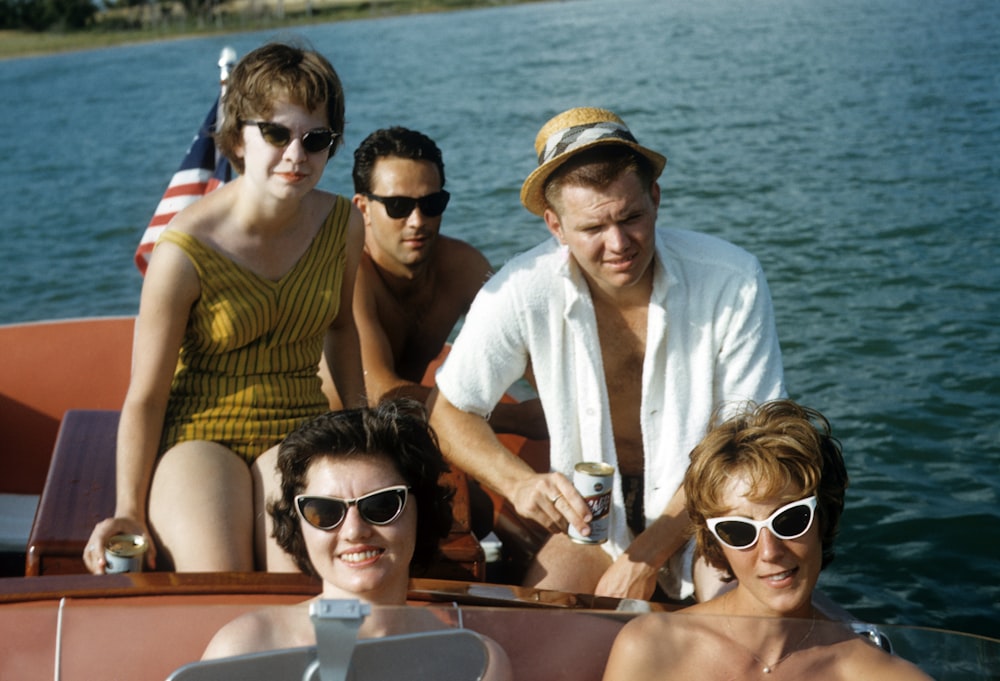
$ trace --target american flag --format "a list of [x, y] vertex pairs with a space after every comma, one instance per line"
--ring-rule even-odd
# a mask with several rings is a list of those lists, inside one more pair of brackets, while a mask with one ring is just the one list
[[149, 223], [144, 232], [135, 253], [134, 260], [140, 272], [145, 273], [151, 253], [157, 239], [174, 215], [206, 194], [232, 179], [232, 169], [227, 159], [217, 152], [212, 134], [217, 120], [219, 100], [215, 101], [178, 169], [173, 176]]
[[151, 219], [142, 236], [134, 256], [134, 261], [141, 273], [145, 274], [151, 253], [158, 237], [176, 214], [202, 197], [232, 179], [232, 169], [228, 160], [217, 151], [212, 134], [217, 124], [221, 98], [225, 94], [228, 77], [236, 62], [236, 51], [226, 45], [221, 51], [218, 63], [219, 70], [220, 96], [212, 106], [187, 152], [179, 168], [172, 178]]

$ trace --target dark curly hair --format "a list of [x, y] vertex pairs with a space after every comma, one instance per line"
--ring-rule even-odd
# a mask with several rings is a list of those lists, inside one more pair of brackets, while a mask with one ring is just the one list
[[439, 484], [439, 478], [449, 470], [440, 452], [436, 437], [428, 423], [426, 410], [422, 403], [407, 399], [386, 400], [377, 406], [330, 412], [307, 421], [286, 437], [279, 447], [277, 467], [281, 477], [281, 496], [267, 506], [275, 525], [273, 535], [280, 547], [290, 555], [304, 573], [319, 577], [309, 558], [294, 500], [306, 488], [308, 471], [312, 463], [320, 457], [345, 458], [387, 456], [411, 489], [411, 496], [417, 503], [417, 523], [415, 549], [411, 564], [411, 573], [418, 573], [429, 565], [437, 552], [439, 540], [448, 534], [452, 525], [451, 490]]
[[234, 151], [241, 142], [242, 122], [249, 119], [270, 117], [276, 100], [285, 99], [310, 111], [325, 108], [329, 127], [338, 135], [329, 152], [328, 161], [343, 141], [345, 106], [343, 89], [338, 74], [328, 60], [318, 52], [282, 43], [269, 43], [245, 55], [237, 64], [229, 76], [222, 104], [223, 119], [214, 136], [220, 150], [240, 174], [244, 172], [243, 158], [236, 158]]
[[719, 543], [707, 526], [706, 519], [726, 515], [729, 511], [721, 498], [732, 476], [742, 474], [749, 477], [753, 501], [778, 495], [790, 484], [797, 489], [800, 497], [816, 495], [822, 550], [822, 569], [834, 559], [833, 545], [843, 508], [848, 479], [839, 441], [832, 436], [829, 421], [819, 412], [787, 400], [775, 400], [758, 405], [748, 404], [742, 412], [723, 421], [718, 410], [706, 437], [692, 450], [684, 482], [687, 509], [699, 552], [713, 566], [727, 573], [728, 581], [733, 579], [732, 570]]
[[434, 141], [422, 133], [398, 126], [373, 131], [355, 150], [352, 174], [355, 192], [362, 194], [371, 192], [373, 175], [376, 163], [380, 158], [395, 157], [410, 160], [432, 162], [438, 170], [442, 189], [445, 184], [445, 173], [442, 153]]

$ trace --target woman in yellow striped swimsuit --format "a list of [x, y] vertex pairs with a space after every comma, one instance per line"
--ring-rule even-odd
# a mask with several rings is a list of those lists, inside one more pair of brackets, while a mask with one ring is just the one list
[[215, 141], [241, 175], [178, 214], [159, 240], [146, 273], [137, 320], [132, 377], [123, 407], [117, 447], [116, 513], [96, 526], [83, 557], [92, 573], [104, 572], [103, 545], [116, 532], [143, 534], [149, 543], [147, 567], [180, 571], [295, 571], [295, 565], [271, 538], [266, 503], [279, 488], [275, 465], [278, 442], [301, 422], [330, 408], [316, 371], [324, 354], [338, 392], [347, 407], [364, 406], [359, 344], [351, 308], [354, 279], [363, 243], [363, 225], [357, 209], [346, 199], [315, 188], [341, 140], [344, 122], [343, 92], [335, 69], [318, 52], [272, 43], [249, 53], [233, 70], [223, 102], [223, 120]]

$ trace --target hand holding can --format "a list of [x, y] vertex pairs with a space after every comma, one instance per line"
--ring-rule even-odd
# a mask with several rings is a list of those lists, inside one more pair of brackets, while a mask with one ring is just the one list
[[590, 524], [590, 535], [582, 536], [571, 524], [568, 533], [572, 541], [582, 544], [600, 544], [607, 541], [610, 528], [612, 494], [614, 475], [614, 466], [601, 462], [582, 462], [575, 465], [573, 480], [574, 486], [588, 504], [592, 517]]
[[147, 545], [145, 539], [142, 535], [130, 534], [118, 534], [111, 537], [106, 544], [104, 553], [106, 565], [105, 572], [110, 573], [142, 572]]

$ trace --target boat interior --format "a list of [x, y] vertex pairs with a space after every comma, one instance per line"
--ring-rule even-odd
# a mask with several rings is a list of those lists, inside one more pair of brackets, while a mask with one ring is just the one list
[[[0, 638], [3, 642], [0, 677], [28, 681], [91, 681], [95, 679], [194, 681], [270, 681], [275, 678], [333, 681], [343, 678], [393, 681], [402, 678], [468, 679], [535, 681], [599, 681], [617, 632], [637, 613], [608, 602], [591, 602], [561, 593], [446, 580], [412, 579], [408, 606], [395, 609], [396, 628], [387, 636], [356, 642], [351, 630], [319, 634], [317, 646], [198, 662], [215, 631], [237, 616], [262, 607], [300, 603], [317, 594], [318, 585], [300, 575], [147, 573], [130, 575], [94, 575], [25, 577], [0, 580]], [[1000, 641], [930, 629], [880, 626], [880, 635], [891, 637], [896, 653], [917, 663], [936, 679], [993, 680], [1000, 665]], [[683, 613], [665, 613], [674, 626], [695, 627], [699, 617]], [[329, 676], [320, 669], [324, 655], [340, 660], [341, 667]], [[821, 622], [817, 628], [846, 626], [841, 621]], [[346, 651], [352, 651], [350, 669], [343, 668]]]
[[[517, 587], [495, 578], [473, 527], [472, 495], [480, 493], [458, 472], [448, 474], [455, 489], [455, 522], [438, 558], [425, 574], [410, 580], [409, 608], [401, 609], [400, 621], [414, 620], [394, 637], [350, 644], [360, 662], [349, 670], [324, 670], [324, 637], [316, 647], [234, 661], [231, 665], [196, 664], [215, 631], [233, 618], [263, 606], [300, 603], [319, 595], [319, 582], [300, 574], [235, 573], [189, 574], [156, 572], [108, 575], [86, 575], [80, 556], [93, 525], [113, 511], [115, 432], [128, 381], [134, 318], [116, 317], [0, 326], [0, 419], [2, 475], [0, 479], [0, 642], [0, 678], [21, 680], [166, 679], [173, 681], [273, 678], [266, 670], [296, 671], [288, 679], [398, 678], [402, 672], [439, 678], [572, 680], [600, 679], [615, 635], [629, 618], [649, 609], [668, 611], [670, 606]], [[1000, 642], [945, 632], [881, 626], [870, 637], [889, 632], [895, 649], [939, 678], [988, 679], [1000, 666]], [[547, 443], [503, 436], [505, 443], [538, 470], [547, 468]], [[491, 496], [494, 527], [514, 547], [531, 529], [517, 526], [496, 498]], [[431, 665], [444, 660], [464, 660], [461, 677], [444, 675]], [[691, 615], [670, 614], [685, 626]], [[428, 613], [437, 625], [427, 630]], [[344, 641], [328, 644], [343, 650]], [[935, 658], [923, 665], [930, 650]], [[424, 380], [432, 379], [435, 363]]]
[[[85, 572], [81, 557], [84, 544], [95, 523], [112, 514], [114, 502], [114, 457], [117, 423], [128, 384], [134, 317], [112, 317], [45, 322], [0, 326], [0, 410], [0, 429], [4, 475], [0, 479], [0, 552], [4, 576], [74, 574]], [[478, 504], [513, 538], [531, 531], [514, 522], [498, 497], [471, 484], [459, 470], [450, 472], [445, 482], [454, 488], [455, 523], [430, 576], [478, 581], [485, 578], [485, 553], [473, 532], [473, 513], [470, 492], [486, 502]], [[548, 444], [504, 434], [504, 443], [538, 469], [547, 468]], [[428, 368], [424, 381], [429, 383], [447, 350]]]
[[[199, 660], [215, 631], [237, 616], [263, 607], [301, 603], [319, 595], [319, 582], [300, 574], [234, 573], [190, 574], [156, 572], [106, 575], [57, 575], [0, 579], [0, 638], [5, 652], [0, 660], [0, 678], [24, 681], [116, 679], [162, 681], [176, 670]], [[394, 636], [463, 628], [489, 640], [482, 662], [500, 659], [500, 670], [510, 667], [516, 679], [599, 679], [615, 636], [631, 613], [614, 611], [622, 603], [617, 600], [477, 582], [412, 578], [407, 608], [398, 608]], [[439, 637], [424, 644], [440, 657], [454, 642]], [[499, 678], [481, 673], [463, 678]], [[192, 681], [200, 676], [181, 676], [176, 681]], [[237, 678], [224, 675], [204, 678]]]

